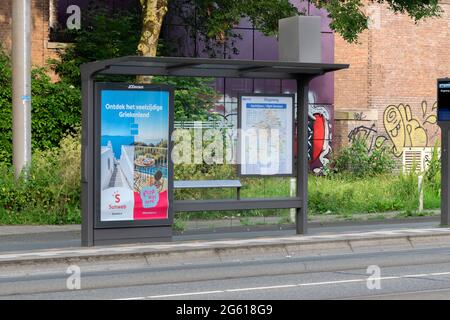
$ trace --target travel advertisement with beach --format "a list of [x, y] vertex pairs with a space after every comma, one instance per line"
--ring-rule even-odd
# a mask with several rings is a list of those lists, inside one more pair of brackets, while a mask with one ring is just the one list
[[170, 92], [166, 90], [108, 90], [100, 90], [101, 104], [101, 162], [100, 167], [101, 175], [101, 221], [127, 221], [168, 219], [168, 172], [169, 106]]

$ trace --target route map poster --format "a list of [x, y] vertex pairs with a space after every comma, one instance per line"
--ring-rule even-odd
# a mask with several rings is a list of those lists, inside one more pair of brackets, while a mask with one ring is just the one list
[[239, 96], [239, 113], [238, 117], [239, 137], [238, 157], [239, 171], [240, 175], [250, 175], [260, 176], [271, 175], [288, 176], [293, 174], [293, 147], [294, 95], [286, 95], [272, 96], [256, 94], [250, 94]]
[[129, 85], [132, 90], [100, 89], [101, 120], [100, 165], [100, 221], [127, 221], [167, 219], [169, 213], [168, 178], [169, 151], [168, 146], [170, 130], [169, 123], [169, 108], [171, 91], [163, 89], [151, 89], [143, 86]]

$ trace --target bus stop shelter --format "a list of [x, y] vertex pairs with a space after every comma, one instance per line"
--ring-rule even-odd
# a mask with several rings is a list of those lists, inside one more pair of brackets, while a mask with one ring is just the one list
[[[93, 181], [95, 168], [93, 164], [96, 156], [94, 147], [96, 137], [94, 133], [95, 82], [99, 75], [133, 75], [230, 78], [273, 79], [295, 79], [297, 84], [296, 118], [297, 146], [297, 159], [294, 169], [294, 175], [297, 179], [296, 184], [296, 192], [295, 197], [279, 198], [205, 200], [178, 200], [173, 203], [175, 212], [211, 211], [218, 210], [282, 209], [296, 209], [296, 234], [307, 234], [308, 186], [308, 96], [309, 84], [311, 80], [326, 73], [348, 68], [347, 64], [306, 63], [275, 61], [236, 60], [168, 57], [152, 57], [129, 56], [124, 57], [88, 63], [81, 66], [83, 115], [82, 122], [83, 131], [82, 138], [82, 245], [91, 246], [97, 243], [107, 244], [106, 239], [133, 239], [137, 242], [143, 241], [145, 237], [145, 228], [120, 228], [120, 232], [116, 229], [96, 229], [94, 225], [95, 213], [95, 193]], [[120, 234], [119, 238], [115, 238], [114, 234]]]

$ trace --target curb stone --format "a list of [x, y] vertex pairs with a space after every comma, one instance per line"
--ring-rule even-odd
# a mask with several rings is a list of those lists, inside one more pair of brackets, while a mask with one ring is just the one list
[[102, 263], [113, 262], [118, 264], [132, 259], [143, 260], [149, 265], [158, 265], [182, 261], [184, 263], [192, 262], [199, 263], [226, 262], [239, 260], [251, 261], [253, 260], [321, 255], [337, 253], [345, 254], [421, 248], [425, 248], [430, 246], [439, 247], [450, 246], [450, 228], [441, 228], [439, 229], [426, 229], [396, 230], [360, 233], [308, 236], [293, 236], [232, 240], [185, 242], [149, 244], [123, 245], [105, 247], [62, 249], [8, 253], [0, 254], [0, 267], [55, 264], [90, 263]]

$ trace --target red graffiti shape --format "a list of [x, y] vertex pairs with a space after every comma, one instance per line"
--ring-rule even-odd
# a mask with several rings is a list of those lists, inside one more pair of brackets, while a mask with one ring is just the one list
[[324, 116], [324, 115], [317, 113], [315, 115], [314, 113], [315, 120], [313, 124], [312, 155], [310, 162], [313, 162], [317, 160], [323, 150], [324, 145], [326, 120]]

